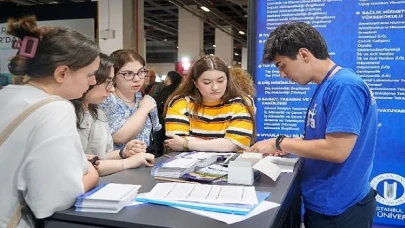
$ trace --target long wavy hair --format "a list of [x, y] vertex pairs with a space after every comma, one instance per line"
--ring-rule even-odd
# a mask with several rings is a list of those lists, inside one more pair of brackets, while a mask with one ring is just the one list
[[[100, 53], [100, 62], [99, 69], [95, 72], [96, 84], [97, 85], [103, 84], [108, 78], [110, 74], [111, 70], [114, 65], [114, 59], [102, 53]], [[78, 129], [82, 129], [81, 128], [80, 126], [85, 116], [84, 99], [88, 91], [90, 91], [96, 85], [91, 85], [89, 89], [81, 98], [72, 100], [71, 101], [75, 108], [76, 115], [77, 119], [76, 124]], [[88, 104], [88, 109], [90, 113], [94, 120], [98, 119], [97, 109], [97, 105], [95, 104]]]
[[227, 85], [226, 90], [222, 98], [222, 102], [228, 101], [234, 98], [239, 97], [246, 108], [247, 108], [250, 115], [252, 118], [254, 128], [255, 126], [255, 118], [254, 111], [252, 106], [248, 104], [244, 98], [245, 94], [235, 82], [234, 78], [230, 74], [229, 69], [226, 63], [220, 58], [216, 56], [209, 56], [207, 55], [197, 60], [192, 66], [190, 70], [188, 75], [184, 78], [178, 89], [169, 97], [165, 105], [164, 115], [166, 115], [168, 106], [173, 98], [180, 96], [190, 96], [194, 98], [194, 106], [192, 118], [198, 118], [198, 109], [204, 108], [203, 103], [203, 99], [201, 94], [194, 84], [202, 74], [206, 71], [210, 71], [215, 70], [224, 72], [226, 76], [227, 80]]
[[254, 87], [253, 77], [247, 72], [243, 69], [238, 67], [231, 67], [230, 70], [231, 77], [234, 79], [237, 84], [245, 94], [254, 98], [256, 94], [255, 85]]

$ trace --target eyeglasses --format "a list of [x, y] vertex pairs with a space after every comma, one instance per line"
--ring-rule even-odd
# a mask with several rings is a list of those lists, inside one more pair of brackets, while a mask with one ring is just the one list
[[105, 84], [105, 86], [106, 90], [110, 90], [114, 85], [115, 83], [115, 79], [108, 79], [104, 82]]
[[133, 80], [136, 75], [137, 77], [138, 75], [139, 79], [144, 79], [147, 74], [148, 74], [148, 70], [144, 69], [142, 69], [137, 72], [129, 71], [118, 72], [118, 74], [122, 76], [125, 80], [130, 81], [132, 81]]

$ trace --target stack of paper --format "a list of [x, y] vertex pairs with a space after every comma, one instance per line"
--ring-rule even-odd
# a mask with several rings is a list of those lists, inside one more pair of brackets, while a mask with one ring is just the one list
[[158, 165], [153, 168], [151, 174], [154, 176], [161, 177], [178, 178], [185, 174], [193, 171], [199, 167], [204, 167], [208, 166], [212, 164], [217, 161], [217, 156], [215, 153], [195, 152], [190, 152], [192, 153], [181, 154], [181, 156], [177, 156], [163, 163]]
[[[244, 186], [211, 185], [179, 183], [158, 183], [152, 190], [152, 191], [136, 198], [137, 201], [171, 206], [176, 207], [181, 207], [206, 211], [210, 211], [233, 214], [246, 215], [259, 204], [258, 195], [253, 186], [246, 187]], [[262, 201], [270, 195], [270, 193], [261, 193], [260, 200]]]
[[138, 190], [142, 186], [138, 185], [120, 184], [110, 183], [108, 184], [103, 184], [79, 197], [75, 203], [76, 211], [86, 212], [109, 213], [117, 213], [124, 207], [131, 203], [137, 195]]

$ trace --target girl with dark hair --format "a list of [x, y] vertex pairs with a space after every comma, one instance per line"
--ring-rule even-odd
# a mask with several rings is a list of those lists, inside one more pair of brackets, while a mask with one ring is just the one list
[[164, 81], [165, 86], [166, 85], [158, 95], [156, 99], [157, 107], [158, 111], [159, 121], [162, 126], [162, 129], [156, 134], [157, 150], [161, 153], [159, 154], [163, 154], [164, 148], [163, 142], [166, 138], [165, 134], [165, 130], [164, 123], [165, 125], [164, 111], [167, 100], [172, 93], [178, 88], [181, 83], [182, 79], [182, 77], [178, 72], [174, 71], [169, 71]]
[[172, 150], [177, 151], [238, 151], [249, 148], [252, 140], [254, 129], [254, 111], [244, 98], [244, 94], [235, 83], [233, 79], [230, 75], [228, 66], [223, 60], [215, 56], [206, 56], [201, 58], [194, 63], [184, 81], [168, 100], [165, 123], [166, 131], [166, 136], [172, 138], [165, 141], [165, 145]]
[[[15, 37], [13, 45], [19, 52], [10, 60], [9, 69], [11, 74], [19, 76], [29, 76], [29, 80], [24, 85], [9, 85], [0, 90], [0, 107], [4, 110], [0, 119], [0, 200], [0, 227], [35, 227], [35, 218], [41, 219], [51, 216], [55, 211], [67, 209], [73, 205], [77, 197], [94, 187], [98, 183], [99, 175], [97, 171], [84, 155], [79, 137], [75, 125], [76, 118], [73, 106], [69, 100], [81, 97], [95, 81], [94, 74], [99, 66], [99, 49], [95, 43], [80, 33], [69, 29], [54, 27], [37, 27], [36, 17], [26, 17], [19, 20], [9, 19], [7, 33]], [[21, 210], [28, 206], [30, 210]]]
[[133, 140], [129, 142], [120, 150], [113, 150], [113, 141], [105, 113], [96, 106], [109, 96], [114, 90], [114, 82], [115, 84], [113, 62], [105, 55], [100, 53], [100, 66], [95, 74], [96, 78], [96, 85], [90, 87], [89, 91], [80, 99], [72, 100], [76, 110], [78, 131], [82, 142], [83, 149], [86, 154], [97, 156], [101, 158], [98, 170], [101, 177], [107, 175], [127, 169], [139, 167], [144, 164], [148, 166], [152, 166], [154, 162], [154, 156], [151, 154], [146, 154], [146, 147], [143, 141]]
[[115, 92], [110, 95], [99, 107], [105, 112], [111, 130], [115, 149], [122, 149], [126, 143], [133, 139], [143, 141], [147, 147], [147, 152], [157, 155], [154, 143], [153, 133], [159, 131], [161, 128], [158, 118], [155, 100], [148, 95], [142, 94], [141, 89], [144, 84], [146, 76], [148, 72], [145, 67], [145, 60], [139, 54], [132, 50], [128, 49], [114, 51], [111, 55], [115, 60], [114, 68], [116, 79]]
[[182, 77], [178, 72], [174, 71], [169, 71], [164, 81], [164, 83], [166, 86], [161, 92], [158, 96], [156, 100], [159, 116], [162, 116], [164, 118], [163, 116], [164, 108], [166, 102], [170, 95], [178, 88], [181, 83], [182, 79]]

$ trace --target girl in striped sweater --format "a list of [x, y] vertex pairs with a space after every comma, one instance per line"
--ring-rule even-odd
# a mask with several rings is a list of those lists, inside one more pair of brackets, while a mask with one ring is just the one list
[[209, 151], [213, 152], [232, 151], [240, 151], [248, 148], [251, 144], [254, 133], [254, 108], [246, 100], [242, 91], [230, 75], [228, 66], [223, 60], [215, 56], [205, 56], [196, 61], [191, 68], [189, 73], [179, 87], [168, 100], [165, 111], [166, 115], [165, 121], [166, 135], [169, 139], [165, 140], [165, 146], [174, 151]]

